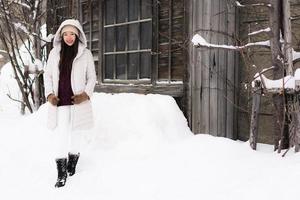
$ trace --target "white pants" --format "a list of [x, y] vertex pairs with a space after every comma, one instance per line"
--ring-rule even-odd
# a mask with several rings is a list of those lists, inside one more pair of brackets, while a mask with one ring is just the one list
[[57, 126], [55, 130], [54, 144], [55, 158], [65, 158], [67, 157], [69, 152], [73, 154], [77, 154], [81, 150], [82, 142], [82, 132], [78, 131], [72, 131], [71, 128], [71, 106], [59, 106], [57, 110]]

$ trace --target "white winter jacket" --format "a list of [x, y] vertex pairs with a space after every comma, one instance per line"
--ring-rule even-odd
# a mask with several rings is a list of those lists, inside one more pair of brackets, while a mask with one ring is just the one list
[[[44, 76], [45, 94], [46, 98], [47, 96], [52, 93], [58, 96], [59, 74], [59, 66], [58, 66], [60, 58], [61, 42], [62, 38], [60, 33], [62, 28], [66, 25], [72, 25], [76, 27], [79, 31], [79, 37], [80, 41], [78, 47], [78, 52], [73, 62], [71, 74], [71, 86], [74, 94], [79, 94], [85, 91], [90, 98], [93, 93], [96, 80], [96, 76], [94, 63], [92, 54], [87, 48], [87, 43], [85, 35], [79, 21], [71, 19], [67, 19], [60, 26], [55, 35], [53, 43], [53, 48], [50, 52], [47, 63]], [[71, 125], [73, 130], [83, 129], [87, 129], [93, 127], [93, 120], [92, 109], [90, 99], [80, 104], [72, 105], [71, 108]], [[48, 120], [47, 124], [48, 128], [53, 129], [57, 126], [57, 106], [53, 106], [49, 103], [48, 116]]]

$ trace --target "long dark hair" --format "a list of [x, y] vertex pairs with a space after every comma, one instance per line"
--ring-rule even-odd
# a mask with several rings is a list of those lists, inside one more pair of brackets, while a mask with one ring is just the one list
[[73, 45], [71, 46], [67, 45], [62, 38], [61, 43], [60, 59], [59, 64], [59, 69], [61, 72], [63, 68], [67, 68], [66, 67], [71, 69], [73, 61], [76, 56], [78, 52], [78, 48], [79, 40], [78, 36], [76, 35], [75, 41]]

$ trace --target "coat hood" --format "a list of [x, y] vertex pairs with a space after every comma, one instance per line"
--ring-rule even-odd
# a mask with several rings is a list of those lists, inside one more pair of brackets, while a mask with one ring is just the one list
[[62, 41], [61, 32], [62, 28], [67, 25], [71, 25], [75, 27], [79, 30], [79, 39], [81, 42], [79, 46], [81, 46], [81, 48], [86, 48], [87, 46], [87, 42], [85, 34], [79, 21], [74, 19], [68, 19], [64, 21], [63, 21], [57, 31], [54, 37], [53, 43], [53, 47], [58, 49], [60, 52], [61, 44], [61, 39]]

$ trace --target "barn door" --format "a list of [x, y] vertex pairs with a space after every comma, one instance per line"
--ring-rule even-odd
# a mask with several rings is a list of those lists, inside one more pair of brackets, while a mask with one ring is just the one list
[[[190, 61], [191, 86], [191, 122], [193, 131], [197, 133], [203, 133], [232, 138], [236, 138], [235, 127], [235, 114], [234, 109], [236, 105], [235, 95], [236, 91], [237, 69], [235, 64], [236, 58], [235, 52], [219, 49], [198, 49], [192, 48], [191, 53], [192, 57]], [[190, 27], [193, 34], [198, 33], [206, 39], [209, 43], [218, 44], [232, 44], [234, 40], [229, 36], [233, 36], [235, 32], [235, 14], [231, 7], [227, 6], [226, 1], [219, 1], [202, 0], [193, 2], [190, 8], [193, 23]]]

